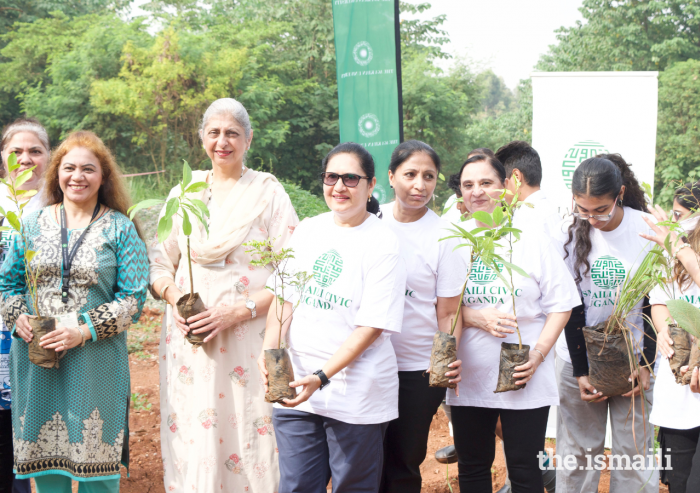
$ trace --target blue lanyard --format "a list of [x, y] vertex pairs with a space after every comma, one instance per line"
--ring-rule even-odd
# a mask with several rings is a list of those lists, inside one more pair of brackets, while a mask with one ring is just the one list
[[61, 241], [63, 262], [62, 271], [62, 301], [65, 305], [68, 301], [68, 297], [70, 274], [71, 265], [79, 247], [93, 222], [99, 212], [101, 206], [99, 202], [98, 202], [93, 213], [90, 223], [80, 236], [72, 249], [68, 252], [68, 237], [66, 225], [67, 221], [63, 204], [61, 204]]

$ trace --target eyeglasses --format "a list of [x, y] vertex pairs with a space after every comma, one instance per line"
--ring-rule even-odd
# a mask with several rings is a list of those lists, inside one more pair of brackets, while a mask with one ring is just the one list
[[[582, 214], [584, 213], [573, 212], [572, 215], [578, 219], [585, 220], [594, 219], [598, 221], [605, 222], [610, 221], [614, 214], [615, 208], [617, 204], [619, 196], [616, 198], [610, 213], [608, 214], [600, 215]], [[577, 203], [576, 205], [574, 201], [574, 207], [577, 207]]]
[[370, 178], [366, 176], [361, 176], [356, 174], [348, 173], [344, 174], [340, 174], [329, 172], [325, 172], [320, 174], [321, 179], [324, 185], [330, 186], [334, 186], [340, 178], [346, 187], [352, 188], [356, 187], [359, 183], [361, 179], [365, 179], [369, 180]]

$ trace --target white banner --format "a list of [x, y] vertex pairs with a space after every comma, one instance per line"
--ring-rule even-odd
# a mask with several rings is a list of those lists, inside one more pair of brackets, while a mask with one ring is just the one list
[[658, 72], [537, 72], [531, 74], [533, 89], [533, 147], [540, 153], [543, 169], [542, 188], [549, 199], [559, 206], [562, 214], [570, 212], [572, 203], [571, 184], [573, 173], [580, 162], [599, 153], [619, 153], [632, 167], [637, 179], [653, 186], [656, 138], [658, 90]]

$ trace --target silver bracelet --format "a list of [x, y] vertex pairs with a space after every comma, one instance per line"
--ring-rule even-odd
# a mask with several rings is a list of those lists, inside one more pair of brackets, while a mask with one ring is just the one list
[[545, 357], [541, 351], [535, 348], [532, 350], [535, 351], [539, 353], [541, 355], [543, 362], [545, 361]]
[[84, 347], [86, 342], [85, 334], [81, 327], [78, 324], [77, 328], [79, 331], [81, 335], [82, 339], [82, 343], [81, 343], [80, 347]]
[[677, 259], [677, 256], [678, 254], [682, 249], [687, 247], [689, 248], [692, 246], [688, 243], [685, 243], [679, 247], [676, 251], [673, 257]]

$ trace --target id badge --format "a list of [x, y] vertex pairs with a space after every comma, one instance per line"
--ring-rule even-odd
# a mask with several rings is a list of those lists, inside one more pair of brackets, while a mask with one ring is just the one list
[[77, 312], [71, 312], [55, 316], [56, 320], [56, 328], [62, 327], [65, 328], [77, 328], [79, 325]]

